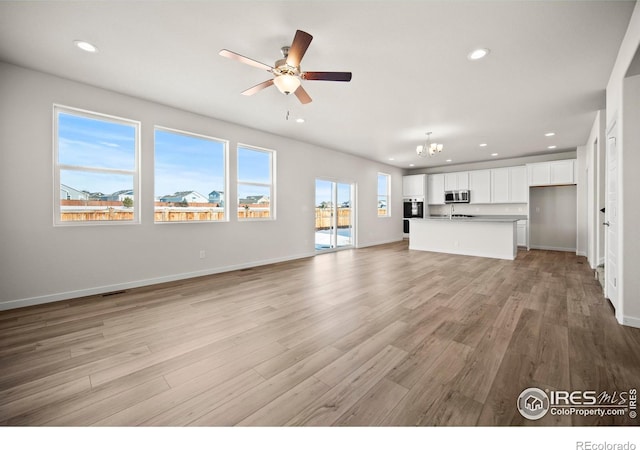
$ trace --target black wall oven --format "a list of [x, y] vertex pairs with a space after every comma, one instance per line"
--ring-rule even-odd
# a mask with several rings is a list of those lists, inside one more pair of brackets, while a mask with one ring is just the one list
[[404, 207], [403, 216], [403, 229], [404, 233], [409, 233], [409, 223], [410, 223], [408, 219], [413, 218], [424, 218], [424, 199], [420, 198], [405, 198], [403, 201], [403, 209]]

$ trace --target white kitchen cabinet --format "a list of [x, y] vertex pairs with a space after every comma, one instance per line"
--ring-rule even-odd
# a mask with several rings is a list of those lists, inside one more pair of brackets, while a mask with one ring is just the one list
[[509, 168], [499, 168], [497, 169], [491, 169], [491, 195], [492, 203], [509, 203], [510, 199]]
[[574, 184], [574, 160], [562, 160], [560, 161], [554, 161], [550, 162], [550, 180], [552, 185]]
[[529, 185], [532, 186], [550, 185], [550, 168], [549, 164], [545, 162], [546, 163], [535, 163], [527, 165], [528, 177]]
[[491, 199], [492, 203], [528, 203], [528, 197], [527, 170], [525, 166], [515, 166], [495, 169], [491, 169]]
[[427, 176], [427, 194], [428, 204], [433, 205], [440, 205], [444, 203], [445, 179], [444, 174], [435, 174]]
[[488, 170], [477, 170], [468, 172], [470, 196], [470, 203], [475, 204], [486, 204], [491, 203], [491, 171], [487, 169]]
[[457, 190], [457, 174], [455, 173], [446, 173], [444, 174], [445, 184], [445, 191], [453, 190]]
[[528, 247], [528, 229], [527, 231], [528, 224], [528, 220], [521, 220], [517, 222], [517, 245], [520, 247]]
[[426, 174], [418, 174], [416, 175], [409, 175], [403, 177], [403, 198], [425, 198], [426, 178]]
[[526, 166], [509, 167], [509, 174], [510, 178], [509, 182], [510, 188], [510, 203], [528, 203], [529, 186], [527, 180], [527, 171]]
[[527, 166], [528, 176], [528, 181], [530, 186], [538, 186], [561, 185], [575, 184], [575, 160], [559, 160], [557, 161], [552, 161], [528, 164]]
[[445, 191], [458, 190], [465, 190], [469, 189], [469, 181], [468, 172], [456, 172], [452, 173], [448, 173], [444, 174], [445, 180]]

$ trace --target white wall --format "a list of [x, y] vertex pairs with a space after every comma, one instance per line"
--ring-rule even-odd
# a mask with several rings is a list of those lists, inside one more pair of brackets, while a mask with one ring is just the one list
[[618, 53], [606, 90], [606, 125], [608, 130], [613, 123], [617, 124], [618, 141], [617, 142], [619, 175], [618, 216], [620, 225], [618, 247], [621, 251], [618, 257], [618, 297], [619, 307], [615, 315], [621, 323], [640, 327], [640, 280], [636, 273], [640, 265], [640, 252], [635, 251], [631, 243], [638, 240], [637, 222], [633, 223], [631, 219], [638, 207], [638, 196], [640, 192], [640, 178], [638, 174], [638, 147], [627, 146], [626, 140], [634, 140], [633, 131], [640, 128], [630, 102], [629, 109], [622, 109], [625, 101], [631, 102], [634, 94], [634, 83], [628, 84], [626, 99], [624, 94], [625, 78], [640, 45], [640, 3], [636, 3], [628, 28]]
[[[401, 169], [229, 123], [14, 66], [0, 62], [0, 191], [4, 195], [0, 224], [0, 309], [22, 306], [234, 269], [314, 255], [314, 201], [315, 177], [357, 183], [357, 242], [360, 247], [402, 240]], [[235, 148], [238, 142], [277, 150], [277, 221], [237, 222], [230, 207], [230, 222], [223, 223], [153, 224], [153, 128], [155, 124], [229, 140], [230, 198], [235, 198]], [[141, 121], [142, 162], [141, 177], [142, 224], [136, 225], [53, 227], [52, 107], [54, 103]], [[392, 175], [392, 218], [377, 218], [377, 171]], [[206, 259], [199, 259], [200, 249], [206, 250]]]
[[581, 146], [577, 148], [577, 152], [575, 172], [576, 176], [576, 199], [577, 203], [576, 222], [576, 254], [583, 256], [587, 256], [588, 246], [588, 175], [587, 159], [588, 157], [587, 146]]

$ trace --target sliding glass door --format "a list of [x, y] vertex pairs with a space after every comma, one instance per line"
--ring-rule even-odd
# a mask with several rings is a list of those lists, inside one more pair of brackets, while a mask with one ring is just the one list
[[346, 247], [354, 246], [354, 229], [353, 225], [354, 209], [354, 185], [325, 180], [317, 179], [316, 184], [315, 213], [315, 247], [317, 251], [321, 251]]

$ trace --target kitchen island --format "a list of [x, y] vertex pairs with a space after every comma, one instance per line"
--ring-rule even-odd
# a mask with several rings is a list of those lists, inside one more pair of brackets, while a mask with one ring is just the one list
[[526, 218], [526, 216], [486, 216], [464, 217], [433, 216], [422, 219], [411, 219], [409, 242], [409, 249], [416, 250], [513, 260], [517, 254], [517, 222]]

